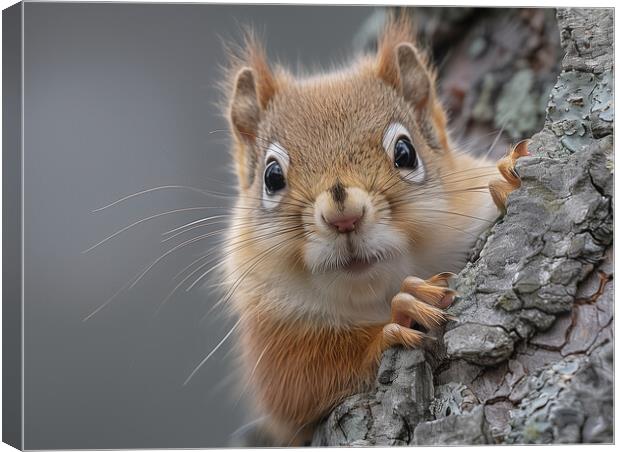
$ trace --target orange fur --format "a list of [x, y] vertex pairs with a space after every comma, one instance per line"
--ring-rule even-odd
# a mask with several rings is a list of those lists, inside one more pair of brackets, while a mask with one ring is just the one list
[[[375, 366], [361, 364], [369, 360], [377, 362], [379, 350], [370, 350], [374, 340], [382, 329], [382, 325], [377, 325], [347, 329], [312, 326], [300, 321], [286, 321], [269, 318], [259, 322], [255, 320], [255, 313], [248, 312], [242, 316], [242, 329], [241, 344], [244, 351], [243, 357], [250, 379], [248, 383], [260, 411], [269, 412], [279, 434], [294, 444], [305, 439], [303, 434], [296, 431], [301, 427], [312, 426], [342, 399], [353, 392], [367, 388], [374, 378]], [[292, 438], [297, 433], [298, 438]]]

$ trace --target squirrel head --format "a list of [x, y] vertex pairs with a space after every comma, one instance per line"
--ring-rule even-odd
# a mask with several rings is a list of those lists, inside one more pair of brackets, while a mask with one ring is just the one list
[[[344, 273], [351, 278], [367, 278], [395, 272], [393, 262], [415, 254], [415, 248], [423, 244], [428, 236], [437, 235], [437, 210], [445, 201], [440, 173], [452, 170], [454, 160], [446, 128], [446, 116], [437, 98], [434, 73], [423, 54], [416, 46], [411, 22], [405, 16], [387, 21], [375, 54], [361, 56], [339, 71], [297, 78], [280, 66], [270, 67], [262, 48], [253, 37], [247, 38], [244, 50], [233, 59], [228, 80], [228, 119], [234, 140], [233, 153], [239, 185], [239, 197], [231, 234], [231, 254], [238, 256], [237, 264], [262, 256], [256, 268], [299, 273], [310, 278]], [[412, 270], [401, 266], [397, 277], [402, 278]]]

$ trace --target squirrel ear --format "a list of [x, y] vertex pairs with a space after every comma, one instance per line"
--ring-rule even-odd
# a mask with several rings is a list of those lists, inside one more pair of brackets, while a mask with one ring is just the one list
[[269, 66], [264, 50], [252, 32], [248, 29], [243, 46], [239, 47], [230, 46], [226, 48], [229, 58], [229, 62], [222, 85], [227, 96], [228, 120], [235, 139], [233, 147], [233, 153], [240, 183], [243, 188], [249, 188], [253, 181], [257, 157], [255, 146], [260, 123], [263, 119], [265, 111], [277, 91], [277, 81]]
[[397, 45], [388, 49], [381, 49], [383, 53], [379, 55], [377, 71], [377, 75], [385, 82], [392, 86], [409, 102], [419, 111], [427, 107], [433, 95], [433, 87], [432, 78], [427, 68], [423, 58], [412, 44], [408, 42], [402, 42]]
[[253, 70], [247, 67], [243, 67], [238, 73], [235, 80], [233, 93], [230, 104], [230, 121], [233, 128], [239, 139], [244, 142], [254, 142], [261, 114], [255, 78]]
[[243, 67], [237, 74], [234, 82], [234, 86], [229, 108], [229, 120], [237, 141], [234, 151], [235, 162], [240, 185], [245, 189], [250, 187], [253, 181], [254, 168], [257, 159], [252, 146], [255, 142], [261, 117], [261, 111], [256, 82], [255, 71], [247, 67]]
[[[276, 79], [268, 63], [264, 49], [255, 35], [251, 30], [247, 30], [244, 39], [244, 44], [240, 47], [227, 47], [229, 59], [226, 81], [223, 86], [229, 96], [229, 120], [234, 131], [241, 142], [250, 143], [254, 142], [262, 114], [277, 91]], [[228, 84], [230, 80], [233, 84]]]
[[432, 95], [432, 86], [431, 77], [415, 47], [409, 43], [401, 43], [396, 48], [396, 52], [399, 84], [398, 88], [405, 99], [409, 102], [411, 102], [416, 110], [422, 110], [426, 108]]
[[449, 141], [446, 127], [447, 123], [445, 114], [436, 97], [434, 81], [434, 76], [429, 69], [425, 59], [412, 43], [407, 41], [394, 44], [384, 41], [381, 46], [378, 56], [377, 76], [398, 91], [413, 108], [419, 121], [423, 133], [432, 147], [449, 149]]

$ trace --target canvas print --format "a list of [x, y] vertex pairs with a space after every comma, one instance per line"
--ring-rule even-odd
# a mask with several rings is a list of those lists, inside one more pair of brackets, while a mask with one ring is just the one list
[[3, 10], [3, 441], [20, 449], [196, 448], [595, 443], [613, 443], [613, 231], [614, 26], [611, 8], [528, 8], [23, 2]]

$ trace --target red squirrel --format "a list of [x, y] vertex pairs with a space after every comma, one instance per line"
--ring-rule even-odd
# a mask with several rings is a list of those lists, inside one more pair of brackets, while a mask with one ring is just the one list
[[281, 66], [271, 67], [258, 40], [249, 37], [242, 52], [232, 57], [225, 85], [228, 94], [226, 112], [233, 138], [232, 152], [239, 189], [225, 248], [224, 283], [231, 294], [230, 305], [239, 322], [235, 332], [246, 388], [275, 445], [300, 445], [310, 440], [315, 426], [343, 398], [371, 386], [383, 351], [394, 345], [419, 346], [427, 335], [421, 330], [439, 327], [448, 317], [445, 312], [456, 294], [446, 285], [450, 273], [462, 269], [478, 235], [503, 211], [508, 194], [521, 184], [513, 163], [527, 152], [527, 142], [520, 143], [496, 164], [454, 149], [448, 133], [447, 118], [435, 89], [435, 73], [416, 44], [410, 19], [402, 17], [388, 20], [374, 54], [361, 56], [340, 70], [297, 78]]

